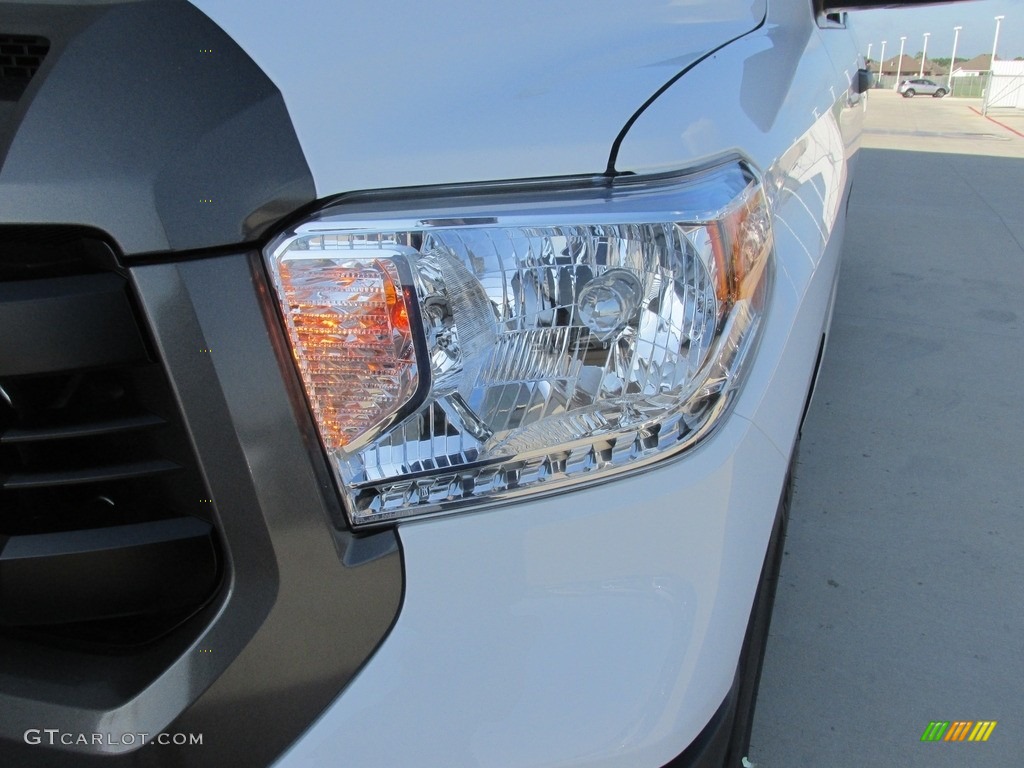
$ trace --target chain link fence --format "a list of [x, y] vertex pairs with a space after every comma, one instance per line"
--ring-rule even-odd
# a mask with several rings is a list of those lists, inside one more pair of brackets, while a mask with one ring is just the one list
[[953, 78], [951, 96], [967, 98], [982, 98], [988, 86], [988, 76], [964, 76]]

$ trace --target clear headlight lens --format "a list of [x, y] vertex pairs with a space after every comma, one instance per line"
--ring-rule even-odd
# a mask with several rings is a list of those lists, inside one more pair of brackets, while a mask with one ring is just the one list
[[740, 365], [754, 341], [764, 306], [772, 245], [769, 211], [756, 178], [737, 162], [682, 178], [562, 192], [478, 193], [417, 202], [356, 198], [338, 203], [276, 239], [264, 252], [296, 360], [323, 444], [355, 525], [434, 513], [568, 486], [644, 465], [694, 444], [715, 425], [740, 381]]

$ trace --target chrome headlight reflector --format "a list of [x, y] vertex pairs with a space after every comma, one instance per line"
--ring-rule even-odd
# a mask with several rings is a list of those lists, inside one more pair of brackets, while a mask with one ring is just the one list
[[755, 339], [765, 305], [772, 248], [769, 211], [758, 181], [744, 164], [732, 163], [683, 177], [620, 183], [553, 192], [548, 188], [510, 192], [495, 188], [430, 199], [348, 198], [277, 237], [264, 251], [293, 352], [318, 430], [354, 526], [419, 516], [551, 490], [637, 468], [693, 445], [716, 424], [740, 382], [740, 367]]

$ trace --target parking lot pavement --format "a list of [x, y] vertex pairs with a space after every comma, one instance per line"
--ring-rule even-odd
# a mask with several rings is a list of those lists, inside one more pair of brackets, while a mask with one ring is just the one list
[[875, 89], [870, 92], [863, 141], [864, 148], [900, 149], [957, 154], [1024, 158], [1024, 110], [996, 109], [983, 116], [983, 100], [946, 97], [939, 99], [928, 96], [918, 96], [909, 99], [889, 90]]
[[[749, 757], [759, 768], [1005, 766], [1019, 764], [1024, 735], [1024, 508], [1021, 458], [1024, 454], [1024, 411], [1020, 395], [1024, 367], [1024, 140], [971, 112], [967, 101], [871, 95], [867, 135], [852, 195], [836, 312], [818, 389], [805, 426], [789, 530]], [[921, 742], [929, 722], [995, 720], [998, 724], [986, 743]]]

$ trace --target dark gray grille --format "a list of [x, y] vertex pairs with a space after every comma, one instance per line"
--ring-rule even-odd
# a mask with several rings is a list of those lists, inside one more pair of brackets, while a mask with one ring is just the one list
[[161, 367], [149, 355], [146, 340], [135, 319], [127, 283], [120, 275], [107, 273], [0, 282], [0, 465], [0, 631], [96, 644], [130, 645], [156, 638], [202, 607], [215, 593], [220, 573], [216, 534], [203, 506], [205, 492]]
[[21, 35], [0, 33], [0, 100], [17, 100], [39, 68], [50, 47], [49, 41], [42, 37], [30, 35]]

